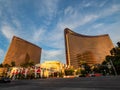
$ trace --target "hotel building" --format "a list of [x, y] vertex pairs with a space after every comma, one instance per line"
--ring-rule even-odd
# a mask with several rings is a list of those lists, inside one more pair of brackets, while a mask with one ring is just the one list
[[41, 54], [42, 48], [38, 47], [38, 46], [31, 43], [18, 37], [14, 36], [12, 39], [11, 43], [4, 59], [3, 64], [9, 64], [10, 66], [11, 62], [15, 62], [16, 66], [21, 66], [19, 65], [25, 62], [28, 62], [29, 60], [34, 62], [34, 64], [40, 63]]
[[66, 61], [67, 65], [73, 66], [75, 68], [79, 68], [81, 64], [82, 63], [84, 62], [88, 64], [89, 65], [95, 64], [99, 64], [103, 62], [105, 59], [106, 55], [110, 55], [110, 50], [114, 47], [112, 42], [108, 34], [101, 35], [95, 36], [90, 36], [79, 34], [67, 28], [64, 31], [65, 39]]

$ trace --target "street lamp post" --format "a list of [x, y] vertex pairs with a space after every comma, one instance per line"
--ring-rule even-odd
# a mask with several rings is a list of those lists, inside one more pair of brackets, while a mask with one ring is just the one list
[[115, 68], [111, 59], [110, 58], [110, 62], [113, 68], [115, 74], [117, 77], [117, 72]]
[[108, 63], [107, 66], [109, 70], [109, 76], [111, 73], [111, 69], [110, 71], [111, 67], [110, 63]]

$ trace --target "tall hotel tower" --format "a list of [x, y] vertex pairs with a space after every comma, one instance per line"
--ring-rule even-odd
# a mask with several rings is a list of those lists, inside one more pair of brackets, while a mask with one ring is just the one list
[[19, 65], [25, 62], [27, 61], [25, 60], [30, 60], [34, 62], [35, 64], [40, 63], [41, 53], [42, 48], [41, 50], [41, 48], [29, 42], [18, 37], [14, 36], [12, 39], [11, 43], [8, 50], [4, 60], [3, 63], [3, 64], [7, 64], [5, 63], [10, 64], [11, 64], [12, 61], [14, 61], [16, 65], [17, 66], [21, 66]]
[[103, 62], [105, 59], [106, 55], [110, 55], [110, 50], [114, 47], [112, 42], [108, 34], [95, 36], [89, 36], [76, 33], [67, 28], [64, 31], [65, 38], [65, 42], [66, 56], [66, 61], [67, 65], [70, 65], [74, 67], [75, 68], [76, 68], [80, 67], [81, 63], [85, 62], [89, 65], [95, 64], [99, 64]]

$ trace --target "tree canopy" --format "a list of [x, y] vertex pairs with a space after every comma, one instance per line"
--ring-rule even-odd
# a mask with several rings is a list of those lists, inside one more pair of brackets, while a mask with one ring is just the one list
[[118, 75], [120, 75], [120, 42], [117, 42], [117, 46], [111, 49], [110, 51], [111, 55], [106, 56], [106, 62], [109, 63], [110, 63], [110, 59], [113, 64], [115, 68]]

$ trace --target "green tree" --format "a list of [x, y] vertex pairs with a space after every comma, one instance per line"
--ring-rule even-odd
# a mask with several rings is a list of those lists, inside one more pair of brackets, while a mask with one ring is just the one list
[[28, 61], [20, 64], [22, 65], [19, 66], [24, 67], [30, 67], [35, 65], [33, 61], [31, 60]]
[[[106, 56], [106, 61], [107, 63], [111, 63], [112, 61], [114, 67], [112, 68], [114, 69], [115, 68], [116, 71], [119, 76], [120, 74], [120, 42], [117, 43], [117, 45], [119, 45], [114, 48], [110, 50], [111, 55]], [[113, 71], [113, 70], [112, 70], [112, 71]]]
[[29, 65], [30, 67], [35, 65], [33, 61], [31, 59], [28, 63], [28, 67]]
[[3, 64], [1, 62], [0, 67], [3, 67]]
[[6, 63], [6, 64], [3, 65], [3, 66], [5, 69], [5, 71], [3, 71], [3, 76], [7, 76], [7, 72], [9, 71], [10, 67], [10, 65]]
[[87, 75], [90, 71], [91, 73], [91, 69], [90, 66], [86, 63], [84, 63], [82, 64], [86, 72]]
[[83, 63], [82, 65], [81, 63], [81, 70], [80, 71], [82, 76], [86, 76], [87, 74], [91, 72], [91, 68], [90, 67], [87, 63]]
[[11, 65], [12, 67], [16, 66], [15, 62], [13, 61], [12, 60]]
[[66, 69], [65, 70], [65, 74], [66, 76], [70, 75], [74, 75], [74, 69], [70, 68]]
[[6, 64], [3, 65], [3, 67], [8, 68], [10, 67], [10, 65], [6, 63]]

